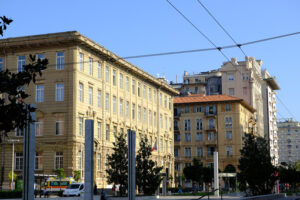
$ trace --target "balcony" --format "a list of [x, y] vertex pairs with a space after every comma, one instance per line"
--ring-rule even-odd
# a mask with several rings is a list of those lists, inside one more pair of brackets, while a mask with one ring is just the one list
[[205, 145], [217, 145], [217, 140], [206, 140], [205, 143]]
[[205, 112], [205, 116], [208, 117], [216, 117], [217, 113], [215, 112]]
[[216, 132], [217, 130], [218, 129], [214, 126], [208, 126], [208, 128], [207, 126], [205, 130], [208, 132]]

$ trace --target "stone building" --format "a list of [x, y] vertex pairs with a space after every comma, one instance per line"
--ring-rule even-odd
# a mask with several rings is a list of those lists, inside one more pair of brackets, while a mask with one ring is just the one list
[[184, 167], [191, 165], [194, 158], [199, 159], [205, 166], [209, 165], [213, 165], [213, 152], [216, 151], [219, 153], [219, 166], [220, 170], [224, 170], [227, 165], [232, 165], [237, 169], [238, 162], [240, 155], [239, 151], [242, 147], [243, 143], [242, 138], [244, 134], [255, 134], [255, 123], [254, 116], [255, 110], [240, 98], [224, 95], [199, 96], [194, 94], [187, 96], [174, 98], [174, 141], [175, 169], [175, 175], [178, 186], [183, 184], [191, 186], [191, 182], [184, 182], [181, 177]]
[[288, 119], [286, 120], [277, 122], [278, 129], [278, 133], [279, 159], [279, 163], [285, 162], [286, 163], [291, 164], [300, 161], [300, 150], [299, 152], [300, 146], [300, 123], [292, 119]]
[[[55, 169], [63, 167], [67, 176], [72, 176], [75, 170], [80, 170], [84, 178], [84, 119], [94, 119], [95, 146], [94, 151], [95, 167], [94, 180], [98, 187], [108, 187], [106, 180], [106, 165], [107, 155], [111, 153], [112, 143], [115, 139], [115, 135], [121, 132], [126, 132], [129, 128], [137, 131], [137, 144], [142, 136], [147, 136], [152, 145], [156, 144], [158, 148], [153, 153], [153, 158], [159, 165], [169, 169], [170, 176], [174, 176], [173, 126], [173, 96], [179, 93], [168, 85], [166, 81], [155, 78], [136, 66], [119, 57], [77, 31], [12, 38], [0, 40], [0, 58], [2, 62], [3, 69], [8, 69], [15, 72], [23, 70], [23, 65], [28, 63], [30, 53], [42, 59], [47, 58], [49, 62], [48, 68], [43, 71], [43, 76], [37, 79], [36, 84], [32, 84], [23, 88], [31, 96], [27, 99], [27, 103], [35, 103], [37, 108], [35, 174], [55, 174]], [[9, 134], [10, 138], [20, 140], [15, 145], [15, 152], [13, 152], [11, 144], [5, 140], [4, 166], [4, 188], [8, 186], [8, 174], [11, 169], [12, 161], [12, 152], [15, 156], [15, 172], [21, 177], [23, 156], [22, 147], [22, 132], [17, 131]]]

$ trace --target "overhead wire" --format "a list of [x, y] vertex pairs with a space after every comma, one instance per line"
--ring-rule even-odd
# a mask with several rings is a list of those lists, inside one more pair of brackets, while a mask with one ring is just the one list
[[246, 54], [241, 47], [241, 45], [239, 45], [236, 41], [229, 33], [214, 16], [207, 8], [200, 0], [197, 0], [197, 1], [205, 10], [213, 19], [220, 27], [227, 35], [235, 44], [241, 51], [244, 55], [245, 57], [246, 55]]
[[293, 114], [283, 102], [279, 97], [280, 96], [276, 96], [279, 101], [284, 107], [291, 116], [295, 119], [296, 119], [294, 115]]

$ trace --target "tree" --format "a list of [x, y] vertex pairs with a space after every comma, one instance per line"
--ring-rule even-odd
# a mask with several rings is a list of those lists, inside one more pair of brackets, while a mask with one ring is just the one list
[[55, 174], [56, 172], [57, 178], [61, 179], [65, 178], [65, 176], [64, 169], [62, 168], [58, 168], [57, 170], [56, 168]]
[[10, 171], [8, 175], [9, 180], [12, 181], [12, 180], [16, 181], [17, 177], [17, 175], [15, 172], [13, 175], [13, 180], [12, 177], [12, 171]]
[[79, 170], [75, 170], [74, 173], [74, 179], [76, 182], [80, 182], [79, 181], [81, 178], [81, 171]]
[[296, 163], [292, 165], [288, 165], [284, 166], [285, 165], [280, 166], [278, 172], [279, 170], [279, 176], [280, 182], [284, 184], [285, 186], [286, 184], [290, 185], [294, 192], [296, 191], [297, 185], [300, 181], [300, 172], [298, 171], [297, 170], [299, 166], [298, 167], [297, 163]]
[[239, 160], [238, 168], [240, 171], [237, 177], [240, 184], [239, 186], [240, 190], [247, 192], [247, 188], [248, 186], [252, 195], [257, 195], [270, 194], [274, 186], [276, 179], [275, 172], [276, 174], [276, 168], [272, 165], [270, 153], [268, 147], [268, 143], [264, 138], [260, 137], [255, 137], [251, 134], [247, 134], [244, 139], [244, 147], [240, 150], [241, 154], [241, 158]]
[[[37, 61], [35, 56], [30, 55], [29, 57], [30, 63], [24, 66], [24, 70], [22, 72], [14, 73], [9, 71], [8, 69], [0, 71], [0, 139], [2, 155], [1, 156], [2, 161], [1, 166], [1, 186], [3, 185], [4, 175], [4, 141], [7, 136], [7, 132], [13, 131], [17, 128], [22, 129], [25, 127], [26, 122], [32, 123], [34, 121], [30, 118], [28, 118], [28, 113], [36, 110], [29, 105], [24, 102], [29, 95], [20, 88], [31, 83], [35, 83], [37, 75], [42, 76], [42, 70], [46, 69], [48, 63], [48, 59], [40, 60], [39, 58]], [[12, 21], [4, 16], [2, 15], [0, 23], [0, 35], [3, 36], [3, 32]]]
[[198, 182], [196, 183], [201, 184], [203, 183], [204, 169], [203, 164], [199, 162], [199, 160], [194, 158], [193, 160], [193, 164], [190, 166], [185, 167], [183, 170], [183, 172], [186, 178], [193, 181], [194, 182]]
[[116, 142], [113, 142], [113, 153], [107, 157], [108, 162], [107, 164], [108, 168], [106, 171], [108, 175], [107, 178], [107, 182], [111, 184], [112, 183], [118, 185], [119, 185], [119, 189], [121, 197], [125, 193], [128, 186], [128, 148], [125, 137], [124, 133], [115, 136], [116, 138]]
[[153, 195], [158, 187], [162, 179], [161, 173], [162, 167], [158, 167], [155, 162], [151, 159], [152, 149], [151, 144], [148, 143], [148, 139], [146, 137], [142, 137], [140, 143], [140, 147], [137, 153], [136, 160], [136, 177], [140, 177], [136, 179], [136, 183], [139, 189], [143, 191], [144, 195]]

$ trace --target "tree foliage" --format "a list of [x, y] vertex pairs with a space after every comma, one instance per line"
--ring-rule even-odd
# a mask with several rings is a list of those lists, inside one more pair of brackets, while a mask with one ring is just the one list
[[293, 164], [287, 165], [286, 166], [282, 165], [280, 166], [278, 172], [279, 170], [279, 177], [280, 183], [282, 183], [285, 185], [290, 185], [292, 190], [295, 191], [297, 187], [297, 184], [300, 183], [300, 172], [296, 169], [298, 169], [297, 163]]
[[[8, 175], [9, 180], [12, 181], [12, 171], [10, 171]], [[15, 182], [17, 178], [17, 174], [15, 172], [13, 175], [13, 179]]]
[[161, 173], [162, 167], [160, 167], [156, 166], [156, 164], [151, 158], [152, 151], [151, 144], [148, 143], [148, 139], [145, 137], [143, 137], [140, 142], [140, 147], [136, 157], [136, 177], [138, 177], [136, 180], [137, 185], [140, 190], [142, 190], [145, 195], [153, 195], [158, 187], [162, 179]]
[[264, 138], [260, 137], [255, 137], [251, 134], [247, 134], [244, 139], [244, 147], [240, 150], [241, 154], [241, 158], [240, 158], [238, 167], [240, 171], [237, 177], [240, 184], [239, 186], [240, 190], [247, 192], [249, 188], [252, 195], [258, 195], [269, 194], [271, 193], [276, 180], [275, 172], [276, 174], [276, 168], [272, 165], [270, 153], [268, 149], [268, 143]]
[[75, 170], [74, 173], [74, 179], [77, 183], [81, 178], [81, 171], [79, 170]]
[[2, 16], [1, 18], [0, 16], [1, 21], [0, 22], [0, 35], [3, 36], [4, 29], [5, 30], [6, 30], [8, 25], [13, 21], [13, 20], [6, 17], [7, 16]]
[[122, 134], [116, 135], [116, 140], [113, 144], [113, 152], [110, 156], [109, 154], [107, 158], [108, 163], [107, 164], [108, 168], [106, 171], [108, 175], [107, 178], [108, 183], [112, 183], [117, 185], [121, 185], [119, 187], [121, 197], [125, 193], [128, 186], [128, 148], [125, 137], [125, 134], [121, 133]]
[[55, 172], [57, 176], [57, 178], [61, 179], [65, 178], [64, 168], [63, 170], [63, 168], [59, 168], [55, 170]]
[[213, 168], [209, 167], [205, 167], [198, 159], [193, 159], [193, 164], [190, 166], [188, 166], [183, 169], [183, 173], [186, 179], [192, 180], [194, 182], [198, 182], [196, 183], [201, 184], [205, 183], [208, 184], [212, 182], [213, 176]]

